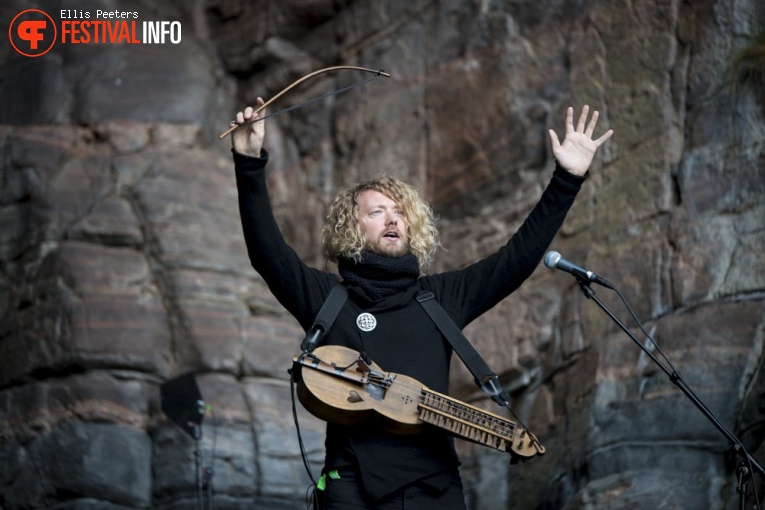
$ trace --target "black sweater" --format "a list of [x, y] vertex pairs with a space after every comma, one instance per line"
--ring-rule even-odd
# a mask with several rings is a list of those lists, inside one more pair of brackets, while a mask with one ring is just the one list
[[[349, 299], [341, 310], [333, 326], [325, 336], [324, 343], [363, 350], [384, 370], [410, 376], [436, 392], [448, 393], [449, 367], [452, 348], [414, 298], [421, 289], [432, 292], [436, 299], [461, 329], [513, 292], [534, 271], [561, 225], [584, 179], [557, 167], [551, 182], [527, 219], [506, 245], [493, 254], [463, 269], [421, 277], [417, 284], [388, 298], [372, 301], [360, 287], [349, 286]], [[253, 266], [264, 279], [277, 300], [308, 330], [330, 290], [338, 281], [337, 275], [306, 266], [286, 243], [274, 218], [267, 191], [264, 170], [269, 156], [264, 150], [261, 158], [253, 158], [234, 153], [240, 210], [248, 253]], [[375, 499], [416, 480], [423, 480], [443, 490], [458, 463], [452, 439], [438, 430], [415, 436], [395, 435], [368, 425], [351, 427], [329, 424], [327, 428], [327, 456], [325, 470], [358, 462], [366, 492]], [[363, 312], [372, 313], [377, 321], [376, 329], [364, 333], [356, 325], [356, 317]]]

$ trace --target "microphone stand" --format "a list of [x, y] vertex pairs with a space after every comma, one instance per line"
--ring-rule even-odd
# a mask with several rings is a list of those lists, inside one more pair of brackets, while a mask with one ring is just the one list
[[193, 437], [195, 441], [194, 457], [195, 463], [196, 482], [197, 502], [197, 506], [198, 510], [204, 510], [204, 505], [203, 482], [201, 474], [202, 467], [202, 463], [200, 446], [202, 435], [201, 425], [194, 423], [190, 423], [194, 432]]
[[[753, 470], [761, 475], [765, 475], [763, 468], [746, 450], [739, 439], [721, 423], [685, 382], [676, 370], [669, 370], [607, 307], [595, 296], [595, 292], [590, 286], [590, 282], [583, 278], [575, 275], [581, 289], [586, 298], [595, 302], [619, 327], [623, 331], [656, 363], [669, 378], [682, 392], [702, 413], [712, 424], [731, 444], [733, 450], [745, 459], [738, 465], [737, 472], [739, 500], [739, 509], [744, 510], [745, 506], [747, 486], [753, 474], [750, 470]], [[756, 501], [756, 510], [761, 510], [760, 503]]]
[[189, 426], [193, 428], [193, 437], [195, 441], [194, 458], [195, 462], [197, 505], [197, 510], [212, 510], [212, 482], [213, 470], [209, 467], [203, 467], [202, 455], [201, 451], [202, 429], [201, 425], [189, 422]]
[[213, 469], [210, 467], [204, 467], [203, 470], [203, 486], [205, 489], [205, 496], [206, 510], [212, 510], [213, 506], [213, 483], [212, 485]]

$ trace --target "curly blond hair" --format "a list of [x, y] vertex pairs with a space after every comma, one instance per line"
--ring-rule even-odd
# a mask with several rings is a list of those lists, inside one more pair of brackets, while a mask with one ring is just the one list
[[432, 261], [435, 253], [440, 244], [438, 232], [435, 226], [436, 218], [430, 205], [423, 200], [416, 188], [394, 177], [382, 176], [375, 179], [351, 185], [340, 191], [327, 210], [322, 227], [324, 253], [328, 260], [336, 263], [340, 257], [359, 261], [367, 243], [358, 221], [358, 197], [361, 192], [368, 190], [378, 191], [397, 203], [401, 208], [407, 224], [407, 236], [411, 253], [417, 258], [420, 268], [424, 270]]

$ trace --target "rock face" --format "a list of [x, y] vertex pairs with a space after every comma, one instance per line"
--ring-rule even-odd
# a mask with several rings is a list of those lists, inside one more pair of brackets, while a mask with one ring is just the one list
[[[588, 181], [551, 249], [613, 281], [653, 339], [646, 348], [681, 379], [760, 464], [765, 463], [763, 400], [765, 393], [765, 87], [762, 76], [737, 81], [741, 50], [764, 30], [765, 4], [758, 0], [655, 0], [578, 2], [282, 1], [135, 2], [90, 0], [76, 8], [138, 11], [141, 19], [182, 21], [183, 39], [179, 45], [60, 45], [41, 58], [25, 58], [3, 45], [0, 120], [0, 508], [115, 509], [135, 508], [180, 509], [196, 504], [195, 449], [214, 471], [215, 508], [302, 508], [307, 484], [292, 416], [287, 371], [303, 332], [275, 300], [248, 262], [239, 221], [229, 142], [216, 139], [234, 113], [260, 95], [268, 98], [302, 75], [330, 65], [361, 65], [393, 74], [268, 121], [269, 186], [283, 234], [307, 262], [322, 267], [319, 226], [323, 209], [341, 184], [386, 171], [420, 186], [437, 211], [444, 247], [432, 272], [457, 268], [494, 251], [512, 235], [541, 193], [553, 169], [547, 129], [562, 130], [566, 107], [588, 104], [602, 112], [598, 132], [610, 127], [617, 133], [598, 153]], [[607, 509], [738, 509], [735, 464], [728, 442], [670, 379], [569, 277], [541, 267], [522, 288], [465, 330], [513, 396], [513, 409], [548, 449], [546, 455], [516, 466], [494, 450], [459, 442], [469, 508]], [[208, 406], [198, 444], [162, 413], [159, 394], [162, 382], [192, 372]], [[364, 79], [364, 73], [338, 70], [301, 84], [272, 107], [272, 111]], [[324, 425], [299, 409], [300, 431], [315, 473], [322, 463]], [[466, 368], [454, 362], [452, 394], [496, 412], [472, 384]], [[642, 341], [646, 340], [615, 293], [595, 287], [596, 295]], [[30, 3], [11, 0], [0, 8], [5, 24]], [[762, 476], [748, 485], [763, 494]]]

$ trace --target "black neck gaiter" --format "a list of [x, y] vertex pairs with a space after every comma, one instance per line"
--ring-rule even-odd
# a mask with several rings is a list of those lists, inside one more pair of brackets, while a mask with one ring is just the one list
[[343, 279], [349, 283], [361, 287], [369, 297], [376, 300], [391, 296], [415, 284], [420, 274], [417, 258], [410, 253], [398, 258], [391, 258], [373, 253], [365, 250], [360, 261], [342, 259], [338, 260], [338, 270]]

